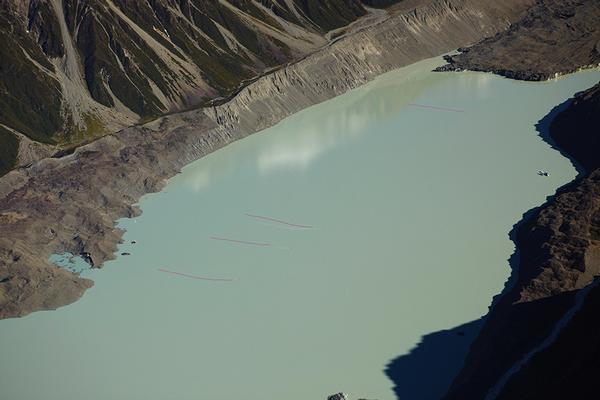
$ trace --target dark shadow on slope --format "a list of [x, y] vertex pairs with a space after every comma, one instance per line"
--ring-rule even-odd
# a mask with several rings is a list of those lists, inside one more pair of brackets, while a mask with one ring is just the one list
[[518, 234], [521, 228], [538, 215], [540, 211], [553, 201], [561, 193], [570, 189], [582, 178], [585, 173], [583, 166], [576, 161], [572, 156], [561, 149], [552, 137], [550, 133], [550, 127], [554, 119], [562, 112], [568, 108], [570, 104], [574, 101], [575, 97], [571, 97], [562, 103], [556, 106], [540, 120], [536, 123], [535, 127], [539, 137], [566, 158], [569, 159], [576, 169], [578, 174], [574, 180], [558, 188], [554, 194], [547, 196], [543, 204], [537, 207], [532, 208], [523, 214], [518, 222], [514, 224], [509, 234], [509, 238], [515, 245], [515, 250], [508, 260], [511, 270], [511, 274], [508, 279], [502, 292], [495, 296], [490, 307], [490, 312], [501, 298], [512, 289], [517, 280], [521, 254], [518, 238]]
[[553, 120], [573, 102], [573, 97], [556, 106], [540, 120], [536, 123], [535, 127], [539, 137], [566, 158], [570, 160], [576, 169], [578, 174], [574, 181], [568, 183], [557, 189], [554, 194], [547, 196], [544, 203], [525, 212], [521, 217], [519, 221], [514, 224], [509, 234], [509, 238], [515, 245], [515, 250], [508, 260], [511, 269], [511, 273], [501, 293], [493, 297], [492, 303], [490, 307], [490, 312], [501, 298], [512, 289], [515, 284], [517, 279], [521, 256], [521, 251], [518, 239], [518, 234], [521, 228], [537, 216], [542, 209], [552, 202], [557, 195], [572, 188], [575, 183], [583, 176], [585, 172], [583, 167], [567, 153], [560, 148], [550, 134], [550, 127]]
[[[550, 127], [554, 119], [562, 112], [566, 110], [569, 106], [574, 101], [575, 97], [573, 97], [556, 106], [538, 122], [535, 126], [539, 136], [554, 149], [558, 151], [563, 156], [571, 161], [578, 173], [576, 180], [582, 177], [585, 172], [585, 170], [582, 165], [575, 160], [572, 155], [564, 151], [557, 143], [550, 133]], [[575, 96], [579, 94], [578, 92]]]
[[481, 319], [458, 326], [449, 330], [444, 330], [425, 335], [419, 344], [408, 353], [393, 360], [386, 368], [385, 373], [394, 383], [394, 392], [399, 400], [438, 400], [444, 395], [452, 381], [462, 366], [466, 355], [472, 342], [478, 334], [482, 323]]
[[515, 245], [515, 250], [508, 260], [511, 269], [511, 273], [502, 290], [498, 295], [494, 296], [490, 310], [494, 307], [503, 296], [511, 290], [516, 282], [520, 261], [520, 254], [519, 243], [517, 237], [519, 230], [540, 212], [544, 208], [553, 201], [556, 196], [565, 191], [571, 189], [574, 185], [585, 173], [583, 166], [576, 161], [571, 155], [560, 148], [550, 134], [550, 126], [555, 118], [562, 112], [568, 108], [576, 97], [571, 97], [555, 107], [534, 125], [539, 137], [571, 162], [577, 171], [577, 177], [572, 181], [558, 188], [554, 194], [546, 197], [546, 201], [537, 207], [535, 207], [523, 213], [520, 220], [514, 224], [508, 235], [510, 239]]

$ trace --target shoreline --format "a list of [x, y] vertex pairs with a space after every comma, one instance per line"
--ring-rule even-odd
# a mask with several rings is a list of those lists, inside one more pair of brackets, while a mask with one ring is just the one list
[[[584, 203], [589, 204], [598, 203], [598, 198], [593, 195], [600, 170], [581, 165], [581, 160], [575, 152], [567, 152], [555, 136], [555, 121], [586, 93], [598, 87], [598, 84], [557, 106], [538, 123], [539, 136], [549, 145], [571, 161], [579, 173], [574, 179], [561, 187], [541, 205], [530, 210], [513, 226], [511, 233], [515, 246], [515, 251], [511, 257], [512, 273], [502, 293], [495, 297], [488, 313], [483, 318], [483, 324], [468, 353], [463, 367], [455, 379], [444, 399], [507, 398], [503, 390], [538, 353], [552, 348], [564, 329], [570, 325], [571, 318], [567, 319], [562, 328], [557, 332], [557, 324], [568, 316], [577, 315], [575, 307], [584, 307], [586, 298], [581, 299], [579, 295], [583, 290], [598, 292], [597, 286], [590, 288], [597, 273], [598, 265], [584, 263], [582, 271], [579, 262], [579, 256], [583, 256], [593, 246], [593, 242], [574, 245], [583, 235], [586, 223], [590, 217], [586, 212], [587, 206], [572, 208], [573, 204]], [[568, 223], [576, 225], [580, 234], [570, 234], [566, 237], [561, 233], [562, 221], [566, 213]], [[523, 381], [520, 390], [531, 385]], [[548, 338], [554, 338], [553, 342], [547, 343]], [[537, 390], [534, 385], [530, 390]]]
[[[587, 366], [573, 362], [568, 380], [562, 383], [542, 384], [552, 374], [558, 382], [565, 379], [561, 372], [573, 349], [582, 353], [598, 340], [586, 334], [593, 323], [591, 305], [598, 296], [598, 287], [589, 288], [600, 271], [600, 246], [594, 224], [600, 209], [600, 173], [597, 155], [598, 141], [593, 135], [598, 126], [598, 102], [600, 90], [597, 84], [552, 109], [537, 125], [540, 138], [568, 159], [579, 173], [575, 179], [561, 187], [541, 205], [530, 210], [513, 226], [510, 235], [515, 245], [515, 251], [510, 260], [513, 269], [502, 293], [495, 297], [483, 321], [481, 330], [470, 347], [463, 365], [446, 393], [444, 399], [470, 399], [555, 398], [572, 397], [574, 392], [583, 397], [589, 381], [581, 379], [593, 366], [593, 360], [587, 360]], [[507, 30], [468, 48], [459, 49], [460, 54], [444, 57], [448, 63], [436, 71], [456, 71], [469, 70], [493, 73], [509, 79], [532, 81], [548, 81], [570, 74], [600, 67], [600, 55], [597, 44], [600, 33], [594, 21], [600, 13], [600, 5], [592, 1], [565, 4], [557, 0], [539, 0], [528, 11], [526, 16]], [[577, 343], [560, 338], [565, 336], [578, 337]], [[582, 300], [579, 294], [583, 291], [590, 292]]]
[[381, 74], [480, 40], [506, 28], [524, 13], [526, 6], [522, 0], [511, 0], [509, 4], [497, 5], [494, 1], [455, 0], [451, 2], [435, 0], [413, 10], [397, 14], [381, 23], [343, 38], [324, 49], [260, 79], [244, 88], [229, 103], [164, 117], [141, 126], [128, 128], [77, 149], [71, 154], [58, 159], [44, 159], [27, 168], [13, 171], [0, 179], [0, 283], [0, 319], [26, 315], [32, 311], [53, 309], [76, 301], [93, 283], [50, 264], [47, 260], [52, 254], [67, 252], [85, 257], [96, 268], [112, 258], [123, 233], [115, 224], [116, 219], [136, 217], [140, 212], [136, 204], [142, 195], [161, 190], [166, 179], [178, 173], [183, 166], [234, 141], [273, 125], [288, 116], [365, 84]]
[[[192, 332], [211, 326], [214, 334], [205, 336], [205, 342], [219, 344], [219, 320], [236, 321], [245, 314], [235, 299], [247, 298], [244, 308], [253, 309], [270, 321], [281, 309], [283, 317], [274, 321], [273, 337], [279, 337], [276, 326], [306, 326], [305, 344], [320, 340], [324, 326], [352, 326], [354, 316], [343, 314], [345, 293], [361, 293], [370, 287], [382, 294], [357, 303], [358, 310], [378, 310], [352, 334], [346, 343], [364, 343], [360, 351], [331, 351], [332, 359], [351, 359], [346, 377], [326, 372], [308, 380], [325, 388], [318, 390], [286, 382], [285, 370], [275, 383], [294, 397], [317, 398], [331, 391], [331, 381], [356, 399], [358, 395], [394, 399], [382, 369], [391, 356], [409, 350], [421, 336], [435, 328], [470, 320], [486, 312], [491, 297], [500, 291], [509, 271], [505, 262], [513, 248], [505, 234], [523, 212], [539, 203], [559, 185], [575, 176], [570, 163], [542, 143], [531, 128], [537, 120], [529, 112], [519, 113], [524, 123], [511, 123], [511, 139], [504, 140], [501, 125], [492, 128], [495, 134], [486, 134], [486, 120], [503, 121], [493, 116], [520, 110], [527, 104], [521, 96], [539, 98], [548, 108], [569, 95], [564, 93], [552, 101], [531, 93], [529, 86], [537, 86], [536, 93], [557, 93], [556, 85], [524, 85], [477, 73], [439, 74], [429, 72], [442, 61], [438, 56], [389, 73], [345, 95], [299, 113], [272, 128], [190, 164], [159, 193], [142, 197], [142, 218], [119, 221], [127, 231], [119, 251], [133, 254], [105, 264], [106, 270], [89, 271], [97, 286], [79, 301], [55, 312], [36, 313], [22, 319], [5, 321], [7, 339], [42, 322], [66, 344], [65, 358], [82, 352], [67, 344], [83, 336], [86, 343], [120, 343], [110, 349], [119, 349], [128, 335], [167, 317], [169, 334], [177, 336], [180, 323]], [[467, 194], [472, 182], [479, 182], [508, 200], [506, 188], [514, 186], [502, 176], [516, 176], [524, 192], [538, 193], [509, 212], [495, 212], [488, 226], [479, 222], [490, 218], [484, 205], [496, 203], [488, 190]], [[315, 223], [319, 229], [313, 232], [292, 231], [245, 219], [244, 212], [254, 212], [298, 223]], [[209, 236], [215, 234], [281, 245], [271, 250], [242, 248], [210, 241]], [[411, 100], [444, 106], [463, 105], [466, 115], [434, 114], [405, 106]], [[154, 270], [159, 267], [196, 276], [236, 278], [235, 286], [171, 277]], [[530, 151], [521, 152], [519, 166], [497, 155], [523, 142]], [[451, 168], [443, 172], [431, 165], [418, 172], [404, 167], [428, 160], [422, 154], [434, 155], [435, 164]], [[306, 150], [316, 150], [310, 161], [279, 164], [279, 154], [289, 155], [288, 162]], [[294, 309], [308, 319], [318, 318], [322, 323], [308, 325], [293, 317], [285, 324], [285, 310]], [[330, 313], [309, 313], [324, 298], [342, 298], [331, 303]], [[554, 183], [535, 176], [535, 165], [544, 165], [553, 171]], [[469, 168], [483, 158], [497, 167], [491, 171]], [[20, 341], [11, 358], [29, 355], [27, 342]], [[269, 335], [258, 334], [257, 348], [270, 349]], [[196, 343], [193, 335], [184, 334], [178, 342], [185, 348]], [[360, 245], [371, 242], [378, 249], [372, 258]], [[243, 354], [243, 341], [236, 340], [232, 355]], [[127, 319], [117, 334], [112, 328], [112, 321]], [[60, 327], [64, 325], [83, 327], [80, 335]], [[449, 208], [435, 208], [441, 198], [450, 200]], [[291, 295], [275, 305], [271, 301], [283, 292]], [[175, 362], [177, 352], [165, 350], [162, 355]], [[376, 347], [368, 345], [370, 335], [382, 339]], [[176, 241], [165, 241], [164, 232], [175, 232]], [[91, 350], [82, 363], [87, 364], [98, 353]], [[40, 363], [53, 363], [42, 349]], [[386, 213], [368, 213], [370, 203]], [[432, 283], [430, 267], [439, 272], [437, 281]], [[402, 315], [424, 321], [406, 324]], [[311, 300], [306, 300], [303, 288], [311, 288]], [[282, 336], [282, 349], [294, 354]], [[275, 359], [260, 367], [272, 371]], [[427, 186], [437, 195], [422, 197]], [[157, 326], [152, 337], [166, 337]], [[183, 385], [179, 393], [193, 392], [193, 388]], [[527, 161], [533, 155], [544, 157], [538, 162]], [[239, 197], [235, 188], [243, 187], [246, 195]], [[485, 143], [495, 143], [504, 150], [489, 148]], [[177, 377], [166, 372], [165, 384]], [[482, 122], [473, 130], [472, 116]], [[383, 328], [383, 336], [368, 326]], [[32, 376], [44, 371], [38, 364]], [[289, 205], [278, 200], [294, 197]], [[337, 285], [335, 291], [328, 283], [333, 278]], [[303, 388], [313, 395], [297, 395]], [[144, 351], [145, 339], [136, 347]], [[546, 112], [536, 106], [538, 117]], [[486, 93], [478, 90], [485, 81]], [[513, 97], [521, 106], [510, 105]], [[481, 228], [485, 235], [472, 234]], [[354, 173], [350, 167], [362, 164]], [[127, 386], [116, 391], [128, 393]]]
[[[444, 370], [432, 375], [431, 385], [445, 385], [437, 398], [462, 400], [486, 398], [486, 389], [493, 386], [497, 381], [489, 378], [494, 375], [501, 377], [514, 363], [508, 363], [504, 370], [500, 361], [508, 354], [515, 355], [515, 362], [524, 354], [528, 355], [538, 350], [535, 346], [538, 336], [542, 342], [551, 334], [556, 335], [556, 321], [570, 322], [564, 315], [574, 316], [575, 305], [581, 306], [584, 301], [578, 293], [589, 288], [593, 281], [584, 277], [575, 283], [583, 289], [569, 292], [573, 288], [564, 287], [565, 293], [549, 299], [519, 299], [519, 294], [531, 281], [532, 267], [535, 273], [542, 269], [542, 262], [537, 259], [532, 260], [531, 252], [543, 252], [546, 247], [540, 240], [534, 241], [523, 235], [537, 224], [540, 213], [554, 205], [558, 198], [575, 190], [588, 175], [576, 156], [566, 151], [550, 133], [550, 126], [556, 116], [570, 107], [574, 100], [590, 90], [583, 90], [556, 106], [536, 124], [537, 137], [571, 163], [578, 174], [573, 179], [561, 185], [541, 203], [520, 215], [507, 233], [510, 241], [514, 244], [514, 250], [507, 261], [510, 265], [510, 274], [504, 285], [491, 299], [488, 311], [480, 318], [461, 325], [430, 333], [422, 337], [420, 343], [409, 352], [392, 359], [386, 367], [385, 371], [401, 397], [407, 393], [420, 393], [414, 389], [429, 390], [421, 385], [411, 386], [404, 381], [404, 375], [413, 367], [428, 373], [427, 368], [436, 369], [435, 365], [454, 362], [456, 370]], [[462, 350], [448, 351], [453, 346], [462, 346]], [[512, 396], [505, 399], [522, 398], [526, 396]], [[527, 342], [521, 351], [522, 341]]]
[[[593, 135], [594, 125], [594, 96], [598, 96], [598, 85], [581, 92], [552, 110], [536, 125], [541, 139], [571, 162], [579, 174], [574, 179], [561, 187], [541, 205], [530, 210], [513, 226], [510, 235], [515, 245], [515, 251], [511, 259], [513, 270], [503, 292], [495, 297], [488, 313], [484, 318], [482, 329], [472, 345], [463, 366], [444, 399], [497, 398], [523, 398], [540, 389], [520, 375], [521, 368], [529, 371], [529, 379], [540, 379], [529, 365], [539, 353], [552, 352], [555, 342], [559, 340], [563, 330], [570, 326], [572, 319], [567, 319], [563, 328], [557, 333], [557, 324], [575, 311], [575, 304], [585, 308], [586, 297], [582, 301], [577, 295], [584, 290], [591, 291], [590, 296], [599, 290], [589, 287], [600, 272], [600, 264], [594, 256], [599, 250], [593, 231], [593, 215], [599, 208], [598, 181], [600, 176], [597, 161], [591, 153], [595, 147]], [[504, 39], [500, 33], [492, 42], [504, 51], [519, 54], [519, 41], [512, 42], [516, 49], [503, 48]], [[548, 358], [543, 366], [536, 365], [538, 374], [551, 372]], [[453, 70], [451, 65], [439, 70]], [[551, 334], [554, 341], [546, 343]], [[469, 55], [469, 48], [461, 54]], [[499, 51], [493, 47], [489, 51]], [[578, 67], [576, 71], [587, 69]], [[510, 36], [512, 29], [505, 34]], [[515, 77], [499, 74], [508, 78]]]

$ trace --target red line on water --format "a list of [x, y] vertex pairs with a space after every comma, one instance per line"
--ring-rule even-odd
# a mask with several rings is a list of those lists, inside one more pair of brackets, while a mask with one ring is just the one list
[[303, 225], [290, 223], [285, 221], [269, 217], [264, 216], [245, 213], [246, 216], [253, 218], [265, 220], [282, 224], [294, 227], [305, 228], [310, 229], [314, 227], [310, 225]]
[[229, 282], [233, 281], [233, 279], [221, 278], [211, 278], [199, 276], [191, 275], [183, 273], [168, 270], [164, 269], [163, 270], [162, 268], [157, 270], [159, 271], [171, 274], [185, 277], [194, 279], [210, 281], [218, 281]]
[[270, 246], [270, 244], [268, 243], [262, 243], [247, 241], [238, 240], [226, 238], [217, 237], [211, 236], [210, 238], [214, 240], [232, 242], [230, 243], [243, 244], [264, 247]]
[[464, 110], [450, 108], [427, 105], [412, 103], [407, 104], [411, 106], [429, 109], [441, 111], [455, 112], [460, 113], [464, 112]]

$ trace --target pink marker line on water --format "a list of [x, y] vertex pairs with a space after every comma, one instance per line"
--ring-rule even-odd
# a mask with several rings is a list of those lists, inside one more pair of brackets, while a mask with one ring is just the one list
[[448, 108], [444, 107], [440, 107], [428, 105], [414, 103], [410, 103], [407, 105], [411, 106], [428, 109], [440, 111], [454, 112], [459, 113], [465, 112], [464, 110], [458, 109]]
[[262, 247], [267, 247], [271, 245], [268, 243], [263, 243], [247, 241], [238, 240], [226, 238], [218, 237], [211, 236], [210, 239], [221, 241], [231, 242], [232, 243], [250, 245]]
[[268, 221], [286, 225], [288, 226], [301, 228], [308, 229], [312, 229], [313, 227], [314, 226], [308, 225], [304, 225], [296, 224], [277, 219], [265, 216], [257, 215], [246, 213], [244, 214], [249, 217]]
[[212, 278], [193, 275], [191, 275], [174, 271], [167, 270], [160, 268], [162, 269], [158, 269], [158, 271], [167, 273], [193, 279], [209, 281], [231, 282], [234, 279], [222, 278]]

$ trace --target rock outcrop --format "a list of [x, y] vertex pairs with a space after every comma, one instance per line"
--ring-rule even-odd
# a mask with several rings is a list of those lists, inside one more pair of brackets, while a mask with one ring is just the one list
[[348, 400], [348, 396], [344, 393], [341, 392], [336, 394], [328, 396], [327, 399], [328, 400]]
[[463, 49], [460, 54], [447, 56], [448, 65], [438, 68], [442, 71], [457, 70], [470, 70], [492, 72], [514, 79], [538, 81], [545, 80], [581, 69], [600, 65], [600, 3], [596, 0], [538, 0], [524, 19], [513, 25], [510, 29], [469, 48]]
[[78, 299], [91, 282], [55, 268], [46, 261], [51, 254], [66, 252], [84, 256], [97, 268], [112, 257], [122, 234], [115, 226], [116, 219], [138, 215], [140, 211], [133, 206], [143, 194], [160, 190], [166, 179], [176, 174], [184, 165], [236, 140], [263, 129], [306, 107], [331, 98], [363, 84], [387, 71], [473, 43], [507, 28], [513, 22], [521, 18], [530, 4], [529, 0], [508, 0], [500, 3], [492, 0], [424, 0], [402, 3], [375, 25], [345, 36], [298, 62], [273, 72], [244, 87], [228, 102], [164, 117], [145, 125], [128, 128], [78, 148], [71, 154], [41, 160], [27, 167], [12, 171], [0, 179], [0, 318], [20, 316], [38, 310], [55, 308]]

